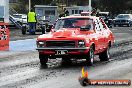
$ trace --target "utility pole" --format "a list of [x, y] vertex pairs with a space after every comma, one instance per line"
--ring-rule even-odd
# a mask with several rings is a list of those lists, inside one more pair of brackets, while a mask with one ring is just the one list
[[90, 12], [89, 16], [91, 16], [91, 0], [89, 0], [89, 14]]
[[68, 0], [66, 0], [66, 5], [68, 8], [69, 5]]
[[31, 0], [29, 0], [29, 12], [31, 9]]
[[62, 11], [63, 9], [63, 0], [61, 0], [62, 4]]

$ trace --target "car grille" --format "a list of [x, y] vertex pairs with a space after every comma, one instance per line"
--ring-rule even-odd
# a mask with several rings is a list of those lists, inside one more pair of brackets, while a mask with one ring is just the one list
[[46, 47], [57, 47], [70, 48], [74, 48], [75, 46], [75, 41], [46, 41]]

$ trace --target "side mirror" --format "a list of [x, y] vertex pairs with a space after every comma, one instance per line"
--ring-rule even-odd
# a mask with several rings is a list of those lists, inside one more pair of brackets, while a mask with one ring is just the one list
[[87, 25], [85, 26], [81, 26], [80, 31], [89, 31], [91, 29], [91, 25]]

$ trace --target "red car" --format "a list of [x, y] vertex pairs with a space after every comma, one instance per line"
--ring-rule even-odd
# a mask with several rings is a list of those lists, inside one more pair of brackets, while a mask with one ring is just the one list
[[86, 59], [86, 63], [89, 65], [92, 65], [94, 61], [94, 54], [99, 55], [99, 59], [102, 61], [106, 61], [109, 60], [110, 56], [109, 49], [112, 45], [114, 42], [114, 38], [113, 34], [109, 29], [105, 23], [101, 18], [93, 16], [68, 16], [66, 17], [65, 17], [58, 19], [53, 28], [48, 34], [45, 34], [38, 36], [37, 41], [37, 49], [39, 53], [39, 56], [40, 62], [42, 66], [46, 66], [48, 59], [62, 58], [62, 62], [67, 63], [67, 64], [70, 62], [71, 58], [80, 59]]

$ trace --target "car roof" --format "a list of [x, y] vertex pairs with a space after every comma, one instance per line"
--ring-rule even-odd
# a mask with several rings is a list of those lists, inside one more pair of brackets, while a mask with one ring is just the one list
[[120, 15], [132, 15], [132, 14], [117, 14]]
[[96, 19], [100, 17], [92, 16], [68, 16], [66, 17], [61, 17], [60, 19], [73, 18], [87, 18]]
[[25, 14], [12, 14], [15, 15], [27, 15]]
[[99, 12], [99, 14], [109, 14], [109, 12]]

